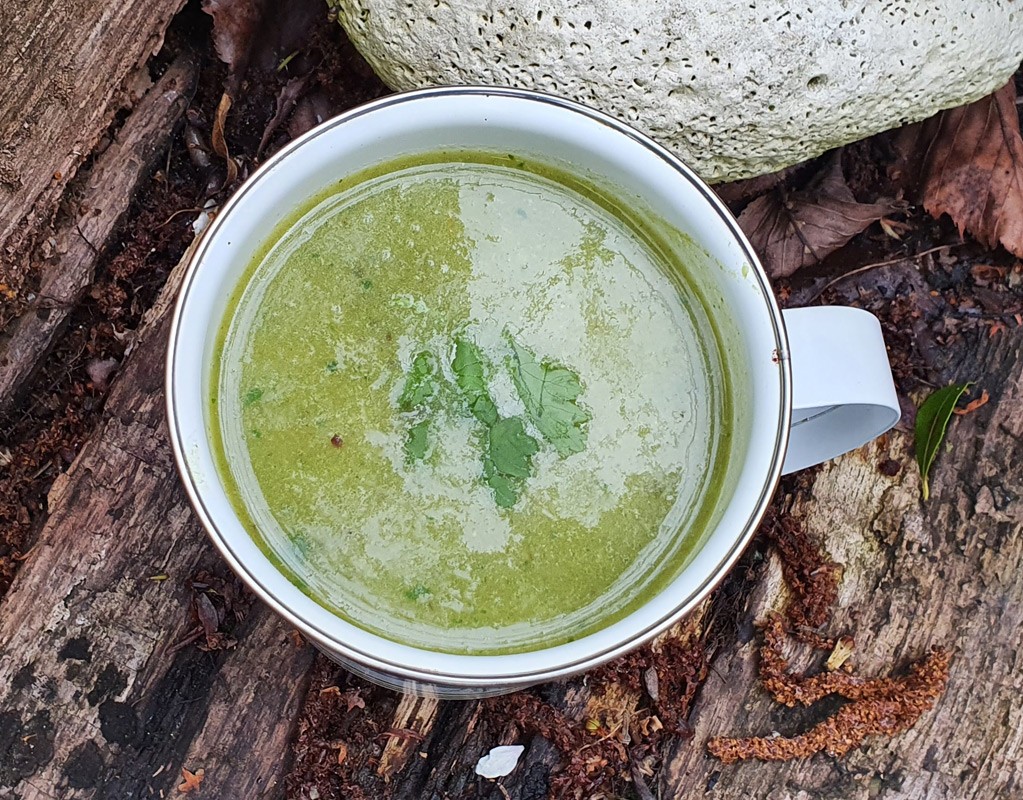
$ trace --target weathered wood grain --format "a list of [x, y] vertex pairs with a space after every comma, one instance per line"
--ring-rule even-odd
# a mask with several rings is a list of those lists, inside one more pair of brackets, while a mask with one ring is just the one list
[[185, 109], [197, 75], [196, 59], [189, 55], [179, 57], [134, 108], [112, 142], [81, 177], [76, 191], [59, 215], [53, 233], [35, 263], [39, 271], [39, 287], [34, 301], [0, 333], [0, 413], [9, 409], [16, 400], [20, 389], [44, 358], [86, 289], [93, 280], [100, 255], [132, 201], [135, 190], [148, 175], [155, 159], [164, 151], [178, 119]]
[[[839, 761], [823, 755], [785, 764], [749, 762], [726, 767], [705, 754], [706, 740], [714, 735], [794, 735], [820, 719], [822, 709], [793, 710], [775, 705], [756, 684], [757, 641], [752, 623], [785, 601], [778, 565], [771, 565], [750, 601], [740, 627], [747, 635], [727, 646], [714, 663], [693, 714], [694, 740], [675, 744], [660, 778], [660, 792], [664, 798], [835, 800], [961, 800], [1019, 796], [1023, 775], [1023, 507], [1023, 335], [1017, 328], [958, 352], [957, 377], [975, 378], [993, 400], [968, 416], [955, 418], [932, 478], [932, 500], [922, 505], [908, 436], [900, 433], [824, 467], [810, 492], [792, 510], [845, 568], [832, 633], [853, 633], [856, 640], [855, 664], [862, 675], [886, 675], [925, 655], [931, 644], [951, 647], [955, 653], [947, 692], [913, 729], [891, 740], [877, 739]], [[907, 466], [893, 479], [881, 474], [877, 465], [891, 457]]]
[[190, 610], [192, 577], [201, 570], [224, 574], [225, 568], [196, 522], [177, 480], [165, 427], [162, 371], [171, 297], [180, 279], [180, 266], [151, 314], [113, 387], [100, 428], [49, 494], [51, 515], [35, 547], [0, 606], [0, 796], [13, 793], [20, 798], [133, 798], [174, 794], [183, 767], [204, 770], [209, 787], [231, 787], [209, 797], [279, 797], [279, 778], [287, 768], [288, 744], [312, 655], [308, 646], [297, 646], [281, 621], [257, 604], [234, 635], [240, 642], [234, 650], [206, 653], [194, 646], [174, 647], [194, 625]]
[[8, 258], [54, 211], [68, 182], [91, 152], [120, 107], [132, 99], [122, 95], [129, 80], [159, 48], [170, 20], [184, 4], [184, 0], [134, 0], [112, 3], [101, 0], [56, 0], [40, 3], [23, 1], [0, 4], [0, 59], [5, 77], [0, 83], [0, 253]]

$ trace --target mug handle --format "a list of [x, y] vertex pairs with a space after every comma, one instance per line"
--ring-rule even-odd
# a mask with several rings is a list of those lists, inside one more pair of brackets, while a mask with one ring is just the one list
[[857, 448], [893, 427], [900, 418], [901, 413], [880, 324], [875, 316], [860, 309], [836, 306], [787, 309], [782, 312], [788, 337], [793, 387], [793, 407], [789, 443], [782, 470], [786, 474], [820, 463]]

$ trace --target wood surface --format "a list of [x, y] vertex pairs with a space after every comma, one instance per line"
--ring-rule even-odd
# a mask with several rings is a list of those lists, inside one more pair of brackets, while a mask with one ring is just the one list
[[290, 636], [287, 626], [256, 604], [235, 633], [238, 643], [234, 649], [212, 652], [179, 645], [197, 625], [191, 613], [192, 579], [201, 572], [228, 574], [195, 519], [179, 485], [168, 442], [164, 411], [163, 356], [179, 269], [143, 328], [114, 385], [97, 432], [49, 493], [50, 518], [0, 607], [0, 797], [7, 788], [21, 798], [126, 798], [171, 795], [181, 782], [181, 769], [204, 770], [208, 797], [271, 797], [287, 767], [288, 746], [312, 657], [311, 648]]
[[110, 3], [105, 0], [53, 0], [49, 2], [18, 1], [0, 4], [0, 59], [5, 77], [0, 83], [0, 254], [11, 258], [53, 214], [67, 184], [94, 149], [120, 107], [132, 104], [134, 93], [149, 80], [141, 69], [159, 49], [169, 22], [184, 4], [184, 0], [128, 0]]
[[[852, 633], [856, 640], [855, 662], [861, 675], [888, 675], [925, 655], [932, 644], [949, 647], [954, 653], [947, 692], [913, 729], [891, 740], [878, 738], [839, 761], [825, 756], [784, 764], [747, 763], [725, 767], [704, 755], [707, 738], [717, 735], [791, 735], [810, 726], [818, 717], [771, 703], [755, 684], [757, 638], [742, 637], [728, 645], [715, 660], [693, 713], [694, 739], [674, 746], [660, 780], [662, 797], [841, 799], [963, 800], [1019, 797], [1023, 778], [1023, 506], [1023, 333], [1017, 328], [961, 344], [949, 353], [949, 377], [972, 379], [991, 394], [991, 402], [968, 415], [954, 418], [931, 480], [931, 501], [921, 504], [918, 475], [908, 451], [909, 437], [899, 433], [824, 467], [808, 495], [797, 502], [791, 512], [822, 539], [828, 552], [845, 567], [832, 634]], [[779, 569], [772, 563], [749, 604], [739, 628], [752, 634], [752, 624], [785, 599]], [[905, 466], [896, 477], [885, 477], [878, 465], [891, 457]]]
[[34, 262], [39, 274], [39, 286], [35, 299], [0, 334], [0, 412], [10, 409], [18, 398], [19, 391], [47, 353], [88, 286], [92, 283], [100, 256], [129, 206], [137, 188], [149, 175], [155, 159], [165, 151], [177, 121], [185, 109], [197, 76], [197, 66], [194, 57], [183, 55], [177, 59], [139, 101], [111, 143], [79, 179], [72, 197], [55, 221], [53, 233], [37, 250]]

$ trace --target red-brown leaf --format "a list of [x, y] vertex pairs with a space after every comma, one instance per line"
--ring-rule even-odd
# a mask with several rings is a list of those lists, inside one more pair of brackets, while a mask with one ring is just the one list
[[213, 17], [213, 40], [218, 57], [230, 68], [226, 92], [233, 97], [248, 64], [263, 18], [266, 0], [204, 0], [202, 6], [204, 11]]
[[921, 185], [923, 205], [935, 218], [947, 213], [961, 233], [968, 232], [988, 248], [1001, 244], [1016, 256], [1023, 256], [1023, 141], [1021, 137], [1014, 84], [1011, 80], [1006, 86], [988, 97], [969, 105], [945, 111], [927, 121], [922, 127], [920, 143], [926, 146]]
[[898, 205], [887, 201], [865, 204], [856, 201], [844, 178], [840, 158], [836, 156], [813, 184], [805, 190], [784, 195], [779, 192], [771, 192], [751, 202], [738, 218], [739, 223], [760, 256], [769, 275], [774, 278], [788, 277], [801, 268], [815, 264], [840, 248], [876, 221], [898, 209]]
[[327, 6], [320, 0], [292, 0], [287, 3], [271, 3], [266, 0], [203, 0], [202, 9], [213, 18], [213, 40], [218, 57], [229, 67], [225, 90], [234, 99], [238, 99], [237, 91], [248, 67], [264, 72], [273, 71], [287, 57], [308, 46], [316, 22], [326, 16]]

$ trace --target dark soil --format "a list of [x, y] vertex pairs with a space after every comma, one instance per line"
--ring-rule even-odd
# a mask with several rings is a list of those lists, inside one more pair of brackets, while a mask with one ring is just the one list
[[[47, 515], [46, 496], [55, 478], [68, 468], [101, 419], [110, 381], [135, 330], [192, 238], [191, 222], [207, 200], [222, 201], [236, 186], [222, 186], [227, 170], [210, 145], [212, 124], [228, 72], [213, 52], [210, 20], [193, 0], [178, 17], [151, 68], [155, 75], [186, 48], [202, 54], [202, 74], [185, 122], [174, 135], [163, 163], [137, 197], [115, 244], [103, 253], [96, 281], [74, 313], [67, 330], [14, 411], [0, 419], [0, 594], [6, 591]], [[949, 343], [958, 337], [989, 337], [1023, 322], [1023, 264], [1003, 251], [990, 251], [960, 238], [948, 221], [937, 222], [912, 206], [901, 219], [900, 240], [874, 227], [817, 266], [775, 285], [779, 298], [789, 306], [824, 301], [861, 306], [881, 317], [900, 394], [906, 399], [904, 424], [911, 425], [915, 398], [932, 387], [975, 378], [968, 365], [948, 363]], [[627, 750], [613, 737], [591, 747], [607, 732], [601, 720], [573, 724], [545, 700], [542, 690], [486, 702], [479, 725], [494, 739], [511, 723], [526, 737], [541, 735], [555, 744], [563, 762], [548, 784], [557, 796], [635, 796], [636, 765], [656, 771], [665, 737], [686, 736], [688, 711], [719, 639], [729, 635], [773, 536], [760, 535], [715, 596], [712, 625], [693, 639], [660, 652], [645, 649], [595, 671], [587, 679], [598, 694], [613, 682], [643, 695], [638, 722], [656, 716], [659, 724], [637, 729]], [[228, 118], [226, 138], [242, 179], [264, 158], [315, 122], [386, 92], [335, 24], [321, 17], [310, 34], [309, 44], [283, 68], [248, 73]], [[293, 798], [386, 798], [390, 789], [376, 770], [397, 696], [357, 679], [319, 657], [294, 745], [288, 793]], [[895, 158], [889, 139], [883, 135], [845, 149], [843, 162], [850, 185], [859, 200], [906, 196], [906, 189], [889, 169]], [[295, 77], [305, 80], [294, 109], [259, 148], [284, 86]], [[776, 183], [798, 187], [817, 171], [814, 162], [786, 172]], [[773, 510], [782, 513], [788, 497], [804, 487], [806, 477], [789, 479], [779, 492]], [[813, 552], [802, 546], [791, 560], [799, 574], [812, 573]], [[735, 186], [726, 189], [736, 212], [752, 198]], [[464, 797], [495, 796], [491, 786], [467, 789]], [[878, 468], [890, 474], [909, 465], [887, 462]], [[651, 695], [650, 670], [656, 673], [657, 698]], [[819, 614], [806, 620], [819, 625]]]

